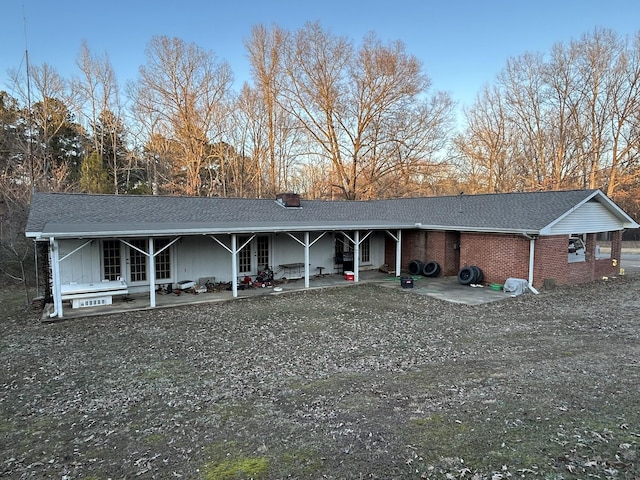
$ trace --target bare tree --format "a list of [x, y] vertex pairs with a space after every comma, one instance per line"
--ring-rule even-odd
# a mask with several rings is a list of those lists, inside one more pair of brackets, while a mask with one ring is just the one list
[[193, 44], [187, 44], [180, 39], [157, 36], [150, 41], [147, 50], [147, 64], [139, 68], [139, 80], [131, 87], [138, 121], [149, 125], [148, 129], [178, 144], [181, 150], [173, 160], [174, 164], [174, 187], [185, 195], [201, 195], [201, 169], [208, 167], [208, 146], [221, 140], [223, 132], [219, 131], [218, 126], [223, 124], [222, 119], [227, 112], [229, 91], [232, 81], [230, 66], [223, 62], [217, 63], [213, 53], [205, 51]]
[[82, 79], [73, 82], [73, 87], [78, 103], [78, 110], [88, 121], [88, 129], [92, 134], [93, 149], [109, 167], [113, 193], [119, 193], [121, 189], [120, 183], [121, 173], [127, 166], [127, 155], [123, 145], [125, 129], [122, 119], [123, 106], [120, 101], [120, 94], [114, 71], [107, 55], [99, 57], [92, 54], [87, 44], [83, 42], [77, 62], [79, 68], [83, 75]]
[[[331, 162], [334, 183], [343, 198], [350, 199], [375, 196], [376, 186], [380, 179], [395, 169], [397, 149], [391, 148], [392, 144], [401, 144], [407, 140], [407, 136], [397, 136], [402, 131], [394, 128], [403, 115], [409, 114], [423, 128], [433, 131], [435, 126], [426, 124], [425, 120], [445, 122], [451, 119], [449, 114], [440, 115], [440, 110], [452, 112], [452, 104], [446, 95], [436, 96], [430, 115], [424, 115], [425, 102], [419, 100], [430, 87], [430, 81], [421, 71], [421, 63], [413, 56], [406, 53], [404, 43], [397, 41], [384, 46], [373, 34], [367, 35], [358, 49], [345, 37], [334, 36], [322, 29], [318, 23], [310, 23], [290, 37], [282, 62], [285, 72], [278, 90], [278, 99], [283, 108], [296, 118], [300, 126], [315, 145], [315, 153], [323, 156]], [[421, 148], [422, 154], [430, 148], [425, 144]]]
[[74, 175], [80, 170], [76, 160], [81, 156], [83, 137], [83, 133], [73, 117], [72, 107], [75, 103], [68, 81], [61, 77], [53, 67], [45, 63], [41, 66], [30, 66], [30, 91], [27, 90], [27, 81], [17, 72], [11, 72], [11, 78], [16, 91], [18, 91], [24, 104], [32, 106], [31, 111], [26, 114], [30, 116], [30, 130], [28, 134], [33, 150], [31, 158], [34, 186], [40, 189], [56, 191], [65, 190], [76, 187]]
[[252, 27], [251, 36], [245, 43], [252, 68], [252, 74], [255, 85], [253, 91], [243, 89], [243, 105], [249, 106], [249, 101], [257, 110], [251, 116], [255, 126], [257, 119], [255, 115], [258, 111], [262, 115], [260, 131], [262, 138], [257, 137], [258, 130], [254, 127], [252, 138], [255, 144], [254, 155], [258, 156], [259, 163], [265, 167], [267, 191], [262, 193], [274, 195], [286, 187], [287, 178], [286, 171], [286, 158], [282, 155], [287, 149], [287, 135], [293, 131], [289, 128], [289, 114], [278, 104], [278, 85], [282, 82], [283, 68], [283, 58], [289, 34], [275, 25], [270, 31], [263, 24]]
[[[505, 178], [520, 179], [525, 181], [504, 183], [507, 188], [537, 189], [578, 188], [604, 188], [609, 196], [613, 195], [620, 172], [635, 171], [632, 167], [638, 163], [640, 86], [640, 44], [637, 36], [631, 48], [612, 31], [597, 30], [568, 45], [555, 44], [547, 62], [542, 54], [527, 54], [509, 60], [490, 96], [485, 94], [467, 114], [468, 127], [457, 143], [459, 153], [476, 164], [488, 166], [491, 177], [487, 177], [489, 191]], [[501, 173], [495, 169], [497, 157], [509, 162]]]
[[485, 86], [482, 92], [478, 95], [474, 104], [465, 114], [467, 127], [465, 132], [454, 139], [455, 146], [460, 155], [465, 159], [468, 166], [468, 174], [474, 177], [467, 180], [476, 186], [471, 190], [491, 193], [517, 190], [522, 184], [516, 164], [517, 157], [514, 153], [514, 132], [507, 120], [507, 114], [503, 96], [496, 87]]

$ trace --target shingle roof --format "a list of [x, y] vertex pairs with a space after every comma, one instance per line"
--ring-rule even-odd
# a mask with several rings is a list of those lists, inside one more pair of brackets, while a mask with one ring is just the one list
[[[421, 224], [422, 228], [475, 231], [536, 233], [583, 202], [593, 199], [603, 202], [611, 208], [618, 209], [598, 190], [574, 190], [521, 193], [468, 195], [411, 198], [365, 201], [332, 201], [302, 200], [300, 208], [284, 207], [273, 199], [252, 199], [230, 198], [34, 193], [26, 229], [27, 236], [60, 236], [151, 235], [189, 233], [221, 233], [226, 232], [328, 230], [346, 229], [409, 228]], [[619, 209], [618, 214], [632, 220]]]

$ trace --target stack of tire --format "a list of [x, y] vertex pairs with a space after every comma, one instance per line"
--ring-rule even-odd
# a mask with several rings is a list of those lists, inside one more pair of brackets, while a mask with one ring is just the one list
[[440, 266], [437, 262], [433, 261], [425, 263], [419, 260], [412, 260], [408, 266], [409, 273], [412, 275], [422, 275], [428, 277], [435, 277], [439, 275], [441, 270]]
[[484, 276], [482, 271], [479, 267], [475, 266], [467, 266], [459, 270], [458, 276], [458, 280], [461, 285], [473, 285], [480, 284], [483, 280]]

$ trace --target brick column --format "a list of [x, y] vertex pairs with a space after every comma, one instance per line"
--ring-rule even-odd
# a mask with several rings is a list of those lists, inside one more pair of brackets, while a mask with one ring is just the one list
[[615, 231], [611, 233], [611, 260], [616, 259], [618, 262], [618, 267], [620, 263], [621, 250], [622, 244], [622, 231]]

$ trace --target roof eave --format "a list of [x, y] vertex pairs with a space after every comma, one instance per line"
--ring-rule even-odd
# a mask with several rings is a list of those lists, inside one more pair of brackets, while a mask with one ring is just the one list
[[67, 239], [76, 238], [122, 238], [176, 236], [185, 235], [202, 235], [260, 233], [271, 233], [317, 231], [338, 231], [358, 229], [365, 230], [379, 230], [416, 228], [414, 224], [324, 224], [320, 225], [283, 225], [272, 227], [252, 227], [247, 225], [234, 227], [206, 228], [157, 229], [117, 230], [105, 230], [47, 231], [38, 233], [36, 237], [40, 239], [53, 238]]

